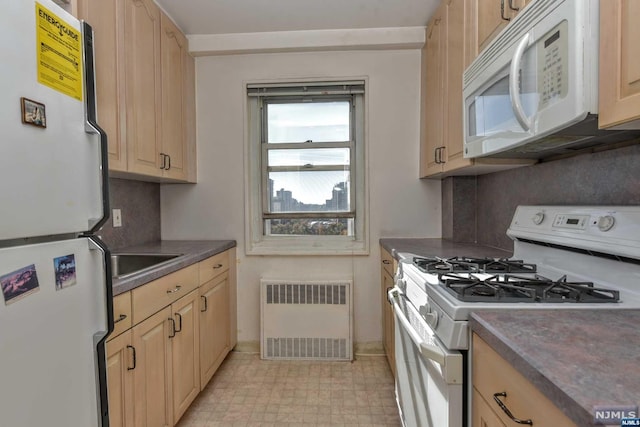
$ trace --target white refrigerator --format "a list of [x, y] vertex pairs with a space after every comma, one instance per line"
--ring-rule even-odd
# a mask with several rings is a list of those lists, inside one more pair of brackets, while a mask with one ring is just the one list
[[95, 90], [93, 55], [93, 33], [89, 25], [79, 21], [49, 0], [4, 1], [0, 29], [2, 67], [0, 71], [0, 313], [0, 427], [79, 427], [108, 426], [105, 354], [105, 340], [113, 325], [110, 255], [107, 247], [94, 234], [108, 218], [108, 175], [106, 136], [96, 123]]

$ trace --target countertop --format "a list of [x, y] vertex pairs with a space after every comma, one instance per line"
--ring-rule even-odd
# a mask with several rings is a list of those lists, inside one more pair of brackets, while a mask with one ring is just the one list
[[378, 242], [398, 260], [401, 253], [412, 253], [421, 256], [436, 256], [447, 257], [458, 256], [507, 258], [511, 256], [512, 252], [507, 251], [491, 247], [470, 243], [458, 243], [443, 239], [435, 238], [381, 238]]
[[215, 255], [236, 246], [236, 240], [204, 240], [200, 241], [174, 240], [164, 240], [157, 242], [123, 248], [111, 252], [116, 253], [150, 253], [173, 254], [179, 253], [183, 255], [174, 259], [146, 272], [132, 275], [122, 279], [113, 279], [113, 295], [115, 296], [135, 288], [151, 281]]
[[640, 310], [546, 310], [515, 310], [475, 312], [471, 314], [470, 327], [476, 333], [533, 384], [580, 427], [594, 426], [595, 408], [634, 406], [640, 405]]

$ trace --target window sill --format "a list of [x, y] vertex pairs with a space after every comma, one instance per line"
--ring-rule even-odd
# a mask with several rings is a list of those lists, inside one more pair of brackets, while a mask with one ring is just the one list
[[369, 251], [368, 242], [364, 241], [318, 237], [299, 237], [266, 238], [258, 242], [247, 242], [246, 249], [247, 247], [246, 255], [252, 255], [293, 256], [314, 256], [369, 255]]

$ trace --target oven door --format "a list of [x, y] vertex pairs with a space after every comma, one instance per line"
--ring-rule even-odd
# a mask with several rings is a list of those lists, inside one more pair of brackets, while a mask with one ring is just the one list
[[461, 427], [463, 418], [463, 358], [461, 352], [449, 350], [442, 345], [417, 310], [398, 288], [394, 288], [387, 294], [393, 306], [395, 319], [395, 357], [397, 373], [396, 378], [396, 398], [404, 427]]

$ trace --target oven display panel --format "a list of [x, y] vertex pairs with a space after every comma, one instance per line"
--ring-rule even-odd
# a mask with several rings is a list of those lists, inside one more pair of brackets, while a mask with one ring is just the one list
[[586, 215], [556, 214], [553, 224], [554, 229], [555, 228], [576, 229], [581, 230], [585, 229], [589, 221], [590, 216]]

